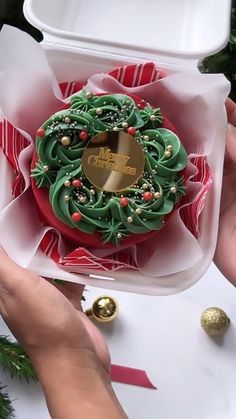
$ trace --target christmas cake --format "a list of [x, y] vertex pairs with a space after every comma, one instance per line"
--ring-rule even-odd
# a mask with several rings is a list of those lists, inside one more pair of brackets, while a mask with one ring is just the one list
[[42, 221], [58, 230], [64, 238], [75, 244], [97, 248], [117, 246], [136, 243], [146, 239], [164, 226], [165, 221], [172, 214], [185, 192], [185, 170], [187, 163], [187, 154], [173, 126], [162, 113], [160, 109], [156, 109], [138, 97], [121, 94], [107, 94], [97, 95], [83, 89], [71, 98], [69, 105], [53, 115], [36, 131], [36, 149], [33, 157], [31, 174], [32, 188]]

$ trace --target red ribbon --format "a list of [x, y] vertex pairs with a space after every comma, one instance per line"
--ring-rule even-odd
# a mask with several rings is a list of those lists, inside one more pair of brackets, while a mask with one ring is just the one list
[[142, 370], [113, 364], [111, 367], [111, 380], [115, 382], [137, 386], [152, 389], [157, 389], [153, 383], [150, 380], [146, 372], [147, 371]]

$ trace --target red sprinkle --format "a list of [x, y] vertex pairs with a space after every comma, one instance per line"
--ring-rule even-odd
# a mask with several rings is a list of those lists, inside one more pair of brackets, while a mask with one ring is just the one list
[[84, 141], [88, 139], [88, 133], [85, 131], [81, 131], [79, 135], [79, 138]]
[[153, 198], [153, 193], [149, 192], [144, 192], [143, 197], [144, 200], [147, 201], [151, 201]]
[[45, 135], [45, 130], [43, 128], [39, 128], [36, 132], [36, 135], [39, 137], [44, 137]]
[[134, 136], [136, 132], [136, 131], [135, 127], [131, 127], [133, 126], [129, 127], [127, 131], [129, 135]]
[[71, 217], [74, 222], [79, 222], [81, 221], [82, 217], [81, 213], [77, 212], [74, 212]]
[[82, 186], [82, 182], [80, 180], [76, 179], [72, 181], [72, 186], [75, 188], [80, 188]]
[[123, 197], [121, 198], [120, 199], [120, 204], [123, 208], [124, 207], [128, 206], [129, 202], [129, 200], [127, 198]]

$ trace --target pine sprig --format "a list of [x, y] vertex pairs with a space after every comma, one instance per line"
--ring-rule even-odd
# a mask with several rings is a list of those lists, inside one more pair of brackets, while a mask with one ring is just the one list
[[12, 377], [15, 376], [21, 379], [25, 379], [28, 382], [37, 380], [37, 376], [28, 356], [22, 347], [18, 343], [12, 342], [5, 336], [0, 336], [0, 363], [4, 369], [6, 369], [10, 373]]
[[5, 387], [1, 387], [1, 384], [0, 387], [0, 419], [10, 419], [14, 418], [14, 410], [11, 404], [11, 402], [8, 395], [5, 393], [3, 391]]
[[207, 73], [223, 73], [228, 78], [231, 83], [231, 90], [230, 97], [236, 102], [236, 0], [233, 0], [232, 4], [231, 25], [231, 32], [229, 41], [226, 47], [215, 55], [206, 58], [200, 65], [200, 71]]

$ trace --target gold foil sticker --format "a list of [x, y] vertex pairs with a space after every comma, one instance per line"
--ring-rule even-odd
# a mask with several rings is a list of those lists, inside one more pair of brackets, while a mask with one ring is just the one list
[[122, 131], [106, 131], [98, 134], [91, 139], [83, 153], [82, 162], [83, 170], [85, 175], [92, 185], [101, 190], [109, 192], [119, 192], [124, 190], [136, 183], [142, 174], [144, 169], [145, 161], [144, 153], [140, 145], [134, 137]]

